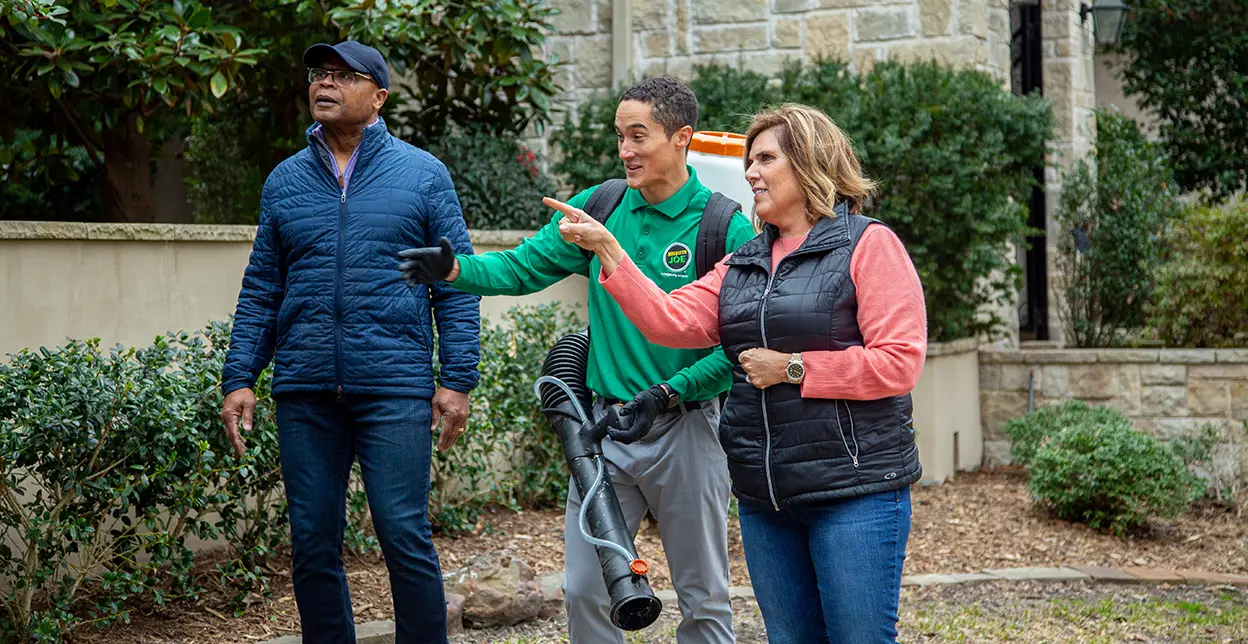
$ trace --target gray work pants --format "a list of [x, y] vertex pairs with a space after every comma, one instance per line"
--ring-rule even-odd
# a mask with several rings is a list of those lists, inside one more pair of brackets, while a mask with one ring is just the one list
[[[656, 516], [682, 618], [676, 632], [678, 644], [731, 644], [734, 640], [729, 589], [729, 567], [727, 549], [727, 516], [731, 489], [725, 455], [716, 435], [720, 411], [716, 400], [683, 414], [679, 410], [659, 415], [647, 437], [628, 446], [604, 438], [603, 453], [625, 519], [634, 537], [648, 508]], [[595, 548], [583, 539], [577, 523], [582, 500], [571, 482], [565, 517], [564, 537], [566, 570], [563, 582], [568, 619], [569, 640], [574, 644], [624, 643], [623, 634], [609, 621], [610, 601]], [[592, 414], [600, 419], [603, 403], [596, 402]]]

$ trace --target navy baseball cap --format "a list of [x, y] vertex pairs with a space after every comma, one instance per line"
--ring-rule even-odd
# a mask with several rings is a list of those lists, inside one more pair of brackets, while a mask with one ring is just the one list
[[306, 50], [303, 55], [303, 63], [311, 68], [317, 67], [334, 55], [340, 57], [351, 70], [367, 74], [373, 78], [381, 88], [389, 90], [389, 76], [388, 67], [384, 59], [379, 52], [375, 49], [355, 41], [345, 41], [335, 45], [323, 43], [313, 45]]

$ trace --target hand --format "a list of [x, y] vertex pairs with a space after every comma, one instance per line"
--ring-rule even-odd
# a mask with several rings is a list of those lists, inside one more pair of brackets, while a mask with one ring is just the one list
[[623, 444], [631, 444], [645, 437], [648, 433], [655, 419], [660, 412], [668, 407], [670, 397], [666, 390], [660, 385], [655, 385], [640, 393], [632, 400], [624, 405], [619, 414], [619, 423], [617, 427], [609, 428], [607, 433], [611, 439]]
[[465, 428], [470, 414], [470, 404], [468, 394], [449, 389], [441, 386], [436, 392], [431, 402], [432, 414], [431, 432], [435, 430], [441, 422], [442, 428], [438, 445], [439, 451], [446, 452], [452, 447]]
[[256, 398], [252, 389], [244, 388], [233, 391], [225, 397], [222, 408], [221, 417], [224, 422], [227, 438], [240, 458], [245, 452], [245, 443], [240, 434], [240, 423], [242, 431], [250, 431], [252, 426], [254, 411], [256, 404]]
[[747, 381], [760, 389], [764, 389], [779, 383], [787, 382], [787, 368], [791, 354], [778, 352], [763, 348], [753, 348], [742, 352], [738, 355], [739, 361], [747, 376]]
[[551, 198], [544, 198], [543, 203], [565, 215], [558, 223], [561, 236], [566, 242], [575, 244], [596, 254], [608, 276], [623, 258], [624, 253], [613, 234], [602, 224], [582, 210]]
[[399, 268], [404, 280], [410, 285], [428, 284], [446, 279], [455, 267], [455, 254], [450, 242], [447, 238], [441, 237], [438, 247], [413, 248], [401, 251], [398, 256], [403, 260]]

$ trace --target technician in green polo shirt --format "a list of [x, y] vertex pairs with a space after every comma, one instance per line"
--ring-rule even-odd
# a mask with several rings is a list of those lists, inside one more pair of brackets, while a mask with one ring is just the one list
[[[718, 441], [719, 395], [730, 387], [731, 365], [721, 350], [679, 350], [652, 345], [623, 314], [615, 300], [598, 284], [599, 262], [561, 238], [557, 225], [562, 216], [556, 212], [549, 224], [511, 251], [455, 256], [449, 247], [414, 249], [402, 252], [404, 278], [421, 284], [440, 280], [477, 295], [522, 295], [540, 291], [575, 273], [589, 277], [588, 307], [591, 342], [586, 384], [596, 397], [594, 414], [601, 414], [606, 405], [625, 401], [631, 425], [612, 430], [602, 447], [623, 513], [634, 534], [648, 509], [656, 516], [683, 617], [676, 634], [680, 644], [733, 643], [726, 530], [730, 488], [724, 452]], [[622, 94], [614, 123], [629, 190], [605, 224], [645, 274], [669, 292], [695, 280], [696, 239], [703, 212], [712, 193], [686, 163], [686, 153], [697, 121], [697, 100], [687, 86], [667, 77], [644, 80]], [[624, 642], [621, 632], [611, 624], [609, 598], [594, 547], [583, 539], [576, 524], [581, 500], [571, 484], [565, 518], [565, 591], [570, 642]], [[730, 252], [756, 235], [749, 221], [738, 210], [730, 222], [725, 245]], [[569, 204], [583, 209], [596, 187], [570, 198]]]

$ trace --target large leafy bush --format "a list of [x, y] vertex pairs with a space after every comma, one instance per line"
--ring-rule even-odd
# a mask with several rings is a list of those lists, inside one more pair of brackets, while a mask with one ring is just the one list
[[[947, 340], [1004, 330], [1002, 319], [984, 312], [1016, 289], [1018, 271], [1007, 257], [1010, 244], [1025, 241], [1028, 197], [1034, 182], [1034, 167], [1043, 166], [1047, 140], [1052, 136], [1054, 122], [1049, 105], [1038, 96], [1014, 97], [988, 75], [970, 70], [955, 70], [928, 63], [913, 64], [881, 63], [863, 77], [852, 74], [842, 63], [826, 62], [805, 66], [793, 65], [773, 80], [750, 71], [711, 66], [697, 68], [691, 85], [702, 106], [698, 129], [743, 131], [750, 116], [762, 108], [790, 101], [820, 107], [851, 136], [867, 173], [880, 184], [879, 196], [866, 213], [886, 221], [905, 242], [922, 279], [927, 300], [929, 333], [934, 340]], [[581, 105], [578, 122], [554, 139], [564, 161], [553, 169], [576, 189], [619, 174], [612, 123], [616, 103], [609, 96]]]
[[1098, 133], [1095, 149], [1087, 159], [1080, 159], [1064, 178], [1060, 209], [1056, 218], [1062, 231], [1057, 254], [1057, 285], [1064, 297], [1058, 312], [1068, 344], [1081, 347], [1099, 347], [1111, 345], [1125, 332], [1137, 329], [1145, 323], [1145, 307], [1153, 295], [1152, 271], [1161, 257], [1163, 228], [1176, 209], [1174, 196], [1177, 191], [1164, 147], [1146, 139], [1134, 121], [1113, 111], [1099, 110], [1096, 117]]
[[1184, 210], [1175, 220], [1168, 235], [1167, 256], [1155, 269], [1155, 293], [1150, 309], [1150, 324], [1169, 346], [1221, 347], [1248, 345], [1248, 207], [1248, 200], [1242, 195], [1220, 206], [1193, 205]]
[[101, 351], [98, 341], [74, 342], [55, 350], [22, 351], [0, 367], [0, 525], [9, 535], [0, 551], [0, 573], [9, 589], [3, 600], [10, 635], [54, 641], [81, 619], [103, 624], [128, 617], [130, 599], [144, 598], [158, 604], [174, 599], [197, 597], [200, 587], [190, 573], [194, 558], [185, 541], [192, 535], [207, 539], [225, 536], [236, 551], [221, 566], [227, 579], [237, 579], [263, 562], [282, 526], [270, 503], [276, 484], [276, 440], [264, 408], [259, 409], [256, 449], [240, 460], [230, 454], [210, 410], [218, 378], [208, 375], [215, 356], [200, 337], [180, 335], [161, 338], [147, 348]]
[[1182, 513], [1205, 492], [1206, 483], [1189, 468], [1209, 456], [1208, 437], [1181, 440], [1168, 444], [1133, 428], [1131, 421], [1120, 412], [1104, 406], [1092, 407], [1076, 400], [1043, 408], [1006, 425], [1005, 432], [1015, 441], [1012, 450], [1014, 458], [1028, 466], [1030, 491], [1036, 500], [1060, 518], [1087, 523], [1091, 527], [1120, 534], [1145, 525], [1150, 518], [1172, 519]]

